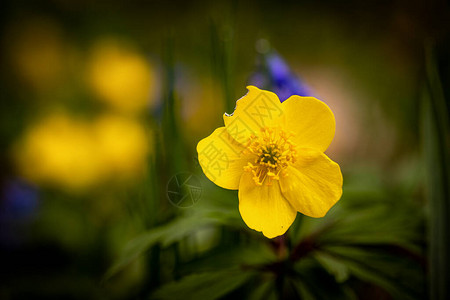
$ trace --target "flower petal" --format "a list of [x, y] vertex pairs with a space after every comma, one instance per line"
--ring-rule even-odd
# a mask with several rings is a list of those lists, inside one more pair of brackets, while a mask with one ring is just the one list
[[248, 172], [244, 172], [241, 178], [239, 189], [239, 210], [242, 217], [247, 226], [257, 231], [261, 231], [266, 237], [271, 238], [284, 234], [294, 221], [297, 213], [287, 200], [282, 195], [278, 182], [273, 182], [273, 185], [269, 186], [265, 185], [257, 186], [252, 178], [252, 174]]
[[285, 127], [294, 132], [295, 136], [291, 138], [298, 147], [311, 148], [316, 149], [323, 152], [327, 149], [334, 137], [335, 131], [335, 119], [333, 114], [329, 107], [323, 102], [313, 97], [302, 97], [294, 95], [288, 98], [283, 104], [284, 115], [286, 124]]
[[279, 99], [274, 93], [259, 89], [253, 86], [248, 86], [247, 88], [249, 92], [243, 97], [236, 102], [236, 107], [232, 115], [225, 113], [224, 116], [224, 123], [229, 134], [237, 141], [242, 144], [245, 144], [252, 133], [258, 133], [262, 127], [268, 126], [272, 127], [276, 125], [283, 114], [283, 108]]
[[298, 156], [298, 161], [292, 166], [288, 166], [287, 170], [288, 176], [280, 179], [280, 184], [282, 193], [296, 210], [310, 217], [323, 217], [328, 211], [341, 197], [343, 180], [339, 165], [331, 160], [324, 154], [316, 150], [310, 149], [299, 149]]
[[214, 183], [221, 187], [234, 190], [238, 189], [241, 175], [242, 175], [244, 166], [246, 166], [250, 158], [248, 154], [244, 155], [241, 150], [244, 150], [243, 146], [238, 143], [229, 135], [224, 127], [219, 127], [211, 135], [203, 139], [198, 143], [197, 148], [199, 162], [206, 176]]

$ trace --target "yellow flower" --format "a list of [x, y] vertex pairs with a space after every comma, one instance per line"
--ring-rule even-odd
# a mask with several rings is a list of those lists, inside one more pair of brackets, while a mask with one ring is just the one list
[[20, 173], [25, 177], [33, 182], [40, 184], [45, 183], [58, 185], [70, 190], [75, 191], [89, 187], [102, 176], [101, 169], [101, 164], [98, 158], [100, 156], [94, 143], [92, 142], [91, 131], [88, 124], [71, 118], [64, 114], [57, 113], [41, 120], [26, 131], [24, 136], [14, 148], [14, 155]]
[[144, 174], [148, 156], [151, 150], [152, 139], [150, 133], [136, 120], [112, 114], [106, 114], [102, 115], [94, 121], [79, 120], [62, 113], [57, 113], [44, 118], [31, 127], [27, 129], [24, 135], [12, 149], [19, 173], [26, 178], [38, 184], [47, 184], [61, 187], [70, 192], [84, 192], [100, 184], [111, 181], [118, 182], [137, 179]]
[[105, 114], [98, 119], [94, 124], [93, 129], [95, 146], [101, 155], [100, 159], [107, 170], [109, 174], [121, 179], [135, 179], [143, 175], [146, 168], [148, 155], [151, 150], [152, 138], [151, 133], [146, 131], [144, 127], [137, 121], [130, 118], [121, 117], [113, 114]]
[[153, 104], [152, 93], [154, 92], [155, 76], [153, 69], [149, 61], [132, 47], [118, 41], [113, 40], [103, 40], [97, 43], [93, 48], [91, 57], [88, 68], [88, 80], [89, 84], [100, 100], [120, 112], [135, 114], [141, 112]]
[[250, 228], [263, 233], [266, 237], [271, 238], [284, 234], [296, 218], [297, 211], [311, 217], [323, 217], [328, 211], [341, 197], [343, 180], [339, 165], [328, 158], [323, 152], [327, 149], [335, 134], [335, 120], [333, 114], [327, 105], [313, 97], [292, 96], [282, 103], [274, 93], [249, 86], [247, 95], [237, 101], [233, 115], [224, 114], [225, 127], [218, 128], [209, 136], [198, 143], [197, 148], [200, 164], [206, 176], [217, 185], [226, 189], [239, 190], [239, 211], [244, 221]]

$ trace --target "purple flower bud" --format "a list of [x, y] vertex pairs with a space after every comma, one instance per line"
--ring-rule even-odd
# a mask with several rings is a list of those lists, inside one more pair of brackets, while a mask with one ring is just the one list
[[3, 217], [4, 219], [17, 220], [27, 218], [35, 212], [38, 206], [38, 196], [37, 189], [31, 185], [22, 180], [18, 179], [14, 179], [5, 182], [2, 188], [3, 189], [1, 205], [0, 206], [0, 217]]
[[312, 93], [309, 87], [300, 80], [291, 70], [286, 62], [280, 55], [273, 51], [262, 55], [257, 64], [257, 71], [250, 76], [249, 80], [249, 84], [257, 87], [263, 89], [271, 90], [279, 96], [281, 103], [293, 95], [306, 96], [312, 96]]

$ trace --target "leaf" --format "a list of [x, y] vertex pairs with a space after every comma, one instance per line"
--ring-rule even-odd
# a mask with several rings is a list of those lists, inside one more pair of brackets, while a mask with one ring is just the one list
[[318, 251], [317, 250], [314, 254], [318, 262], [332, 275], [333, 275], [338, 283], [341, 283], [347, 280], [349, 276], [349, 270], [345, 263], [334, 257], [322, 252]]
[[136, 259], [144, 252], [159, 241], [162, 237], [164, 233], [164, 228], [156, 228], [145, 233], [137, 237], [128, 243], [120, 256], [106, 272], [103, 277], [103, 281], [107, 280], [127, 266]]
[[164, 234], [161, 238], [162, 247], [166, 247], [182, 239], [198, 229], [214, 225], [218, 223], [215, 219], [207, 218], [200, 216], [193, 216], [189, 217], [179, 218], [168, 224], [163, 227]]
[[301, 298], [301, 299], [306, 300], [315, 300], [316, 298], [313, 293], [309, 290], [306, 284], [299, 280], [290, 280], [290, 282], [294, 287], [297, 291]]
[[296, 272], [295, 277], [291, 278], [291, 281], [297, 289], [298, 293], [307, 299], [347, 299], [343, 284], [338, 284], [333, 276], [328, 273], [311, 255], [302, 259], [297, 263], [295, 264], [294, 269]]
[[450, 208], [449, 204], [450, 194], [450, 182], [449, 131], [448, 109], [446, 106], [446, 101], [439, 73], [437, 60], [434, 56], [433, 50], [429, 46], [426, 50], [427, 89], [424, 93], [422, 101], [422, 148], [424, 156], [426, 176], [425, 175], [426, 193], [430, 211], [429, 226], [430, 237], [429, 248], [430, 272], [430, 294], [433, 299], [448, 299], [450, 292], [450, 288], [448, 283], [450, 280], [450, 247], [448, 242], [450, 238], [450, 234], [448, 229], [450, 225]]
[[207, 272], [223, 268], [227, 268], [230, 266], [242, 265], [251, 266], [266, 264], [277, 259], [272, 249], [267, 246], [269, 245], [258, 243], [253, 244], [255, 245], [250, 244], [240, 245], [233, 244], [233, 245], [219, 247], [209, 252], [205, 255], [185, 264], [181, 268], [181, 272], [186, 273], [191, 273], [194, 271]]
[[400, 245], [411, 250], [419, 251], [418, 244], [423, 237], [420, 228], [423, 217], [421, 212], [406, 206], [401, 209], [392, 207], [388, 205], [371, 205], [366, 208], [354, 210], [349, 214], [344, 217], [340, 217], [335, 223], [320, 235], [320, 243], [330, 245], [330, 244], [343, 245], [347, 244], [382, 245], [390, 244], [395, 245]]
[[412, 300], [414, 299], [418, 299], [417, 297], [405, 292], [401, 291], [392, 280], [366, 269], [362, 268], [355, 264], [350, 263], [348, 266], [353, 274], [357, 277], [364, 281], [372, 283], [377, 286], [381, 287], [391, 295], [395, 299], [408, 299]]
[[140, 235], [129, 242], [125, 247], [122, 253], [104, 275], [103, 281], [107, 280], [127, 266], [151, 247], [156, 244], [161, 244], [164, 248], [180, 240], [189, 235], [193, 232], [207, 226], [211, 226], [217, 223], [215, 220], [201, 217], [181, 217], [167, 224], [150, 230]]
[[247, 299], [250, 300], [274, 300], [278, 299], [275, 288], [273, 280], [269, 279], [262, 282], [255, 287]]
[[391, 294], [394, 299], [416, 299], [424, 296], [423, 283], [425, 279], [421, 268], [407, 257], [390, 253], [385, 251], [376, 250], [376, 248], [361, 249], [356, 247], [332, 246], [321, 248], [324, 252], [345, 264], [351, 274], [363, 281], [372, 283], [384, 289]]
[[217, 299], [240, 287], [241, 286], [255, 275], [255, 272], [244, 271], [236, 269], [231, 270], [225, 270], [213, 272], [208, 272], [190, 275], [185, 277], [178, 281], [167, 284], [158, 290], [152, 295], [151, 299], [158, 299], [162, 300], [177, 299], [210, 300]]

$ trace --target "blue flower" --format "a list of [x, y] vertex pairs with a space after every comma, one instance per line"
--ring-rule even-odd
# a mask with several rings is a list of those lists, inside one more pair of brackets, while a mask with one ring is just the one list
[[270, 90], [277, 94], [282, 102], [293, 95], [306, 96], [313, 96], [313, 95], [309, 87], [305, 84], [294, 74], [285, 61], [279, 54], [272, 50], [271, 52], [261, 55], [257, 64], [257, 71], [250, 76], [249, 83], [250, 85], [254, 85], [262, 89]]
[[30, 217], [36, 210], [38, 206], [38, 196], [37, 189], [24, 181], [19, 179], [14, 179], [6, 182], [3, 187], [2, 204], [0, 207], [0, 216], [7, 220], [17, 220], [26, 219]]
[[37, 189], [24, 181], [20, 179], [10, 179], [2, 183], [0, 198], [0, 247], [18, 247], [23, 243], [24, 239], [23, 233], [22, 231], [23, 225], [30, 224], [36, 214], [38, 206], [38, 194]]

